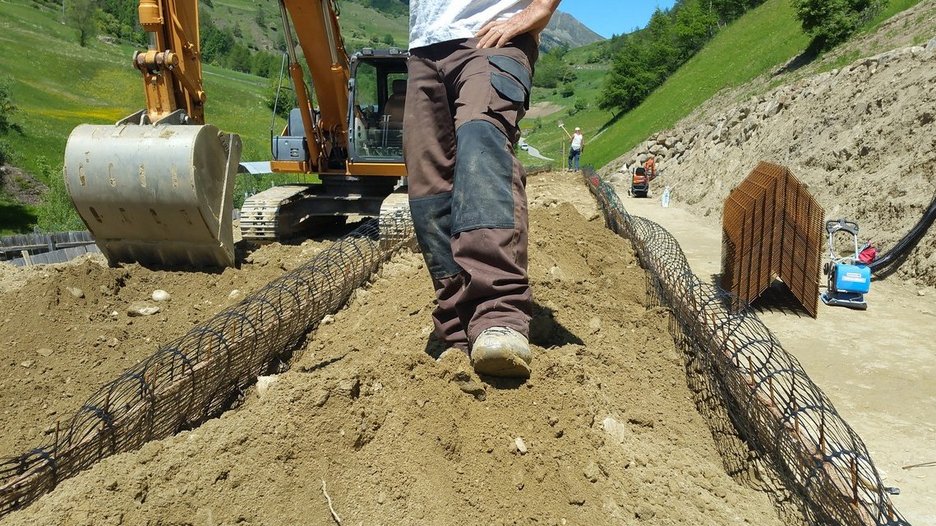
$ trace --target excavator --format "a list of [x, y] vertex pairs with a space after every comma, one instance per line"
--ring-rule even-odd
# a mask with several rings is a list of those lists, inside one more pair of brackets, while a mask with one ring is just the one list
[[[233, 188], [242, 149], [240, 137], [206, 123], [204, 107], [207, 96], [202, 81], [197, 0], [138, 0], [140, 26], [150, 34], [150, 49], [135, 53], [133, 65], [142, 75], [147, 107], [111, 125], [78, 125], [70, 135], [65, 149], [64, 179], [73, 204], [111, 266], [130, 261], [163, 268], [234, 266]], [[274, 173], [316, 173], [321, 183], [277, 186], [249, 197], [241, 208], [240, 220], [242, 239], [262, 242], [299, 236], [311, 225], [356, 214], [378, 216], [406, 200], [400, 192], [406, 173], [402, 157], [402, 115], [407, 53], [394, 49], [380, 50], [366, 48], [349, 57], [342, 43], [336, 0], [279, 0], [290, 78], [298, 100], [281, 135], [272, 137], [270, 167]], [[295, 39], [309, 70], [313, 91], [308, 90]]]

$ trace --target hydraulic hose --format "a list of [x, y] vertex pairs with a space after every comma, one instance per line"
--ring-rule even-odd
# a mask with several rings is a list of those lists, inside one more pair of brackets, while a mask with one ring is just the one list
[[873, 261], [869, 266], [874, 274], [880, 274], [885, 277], [898, 269], [899, 265], [889, 268], [896, 263], [905, 260], [907, 255], [913, 250], [936, 219], [936, 196], [931, 203], [921, 219], [894, 247], [885, 254]]

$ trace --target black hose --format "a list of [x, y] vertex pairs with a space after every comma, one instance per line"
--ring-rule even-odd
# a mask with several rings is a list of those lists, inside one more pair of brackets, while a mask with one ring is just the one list
[[880, 257], [875, 259], [869, 266], [873, 272], [877, 274], [888, 275], [896, 271], [899, 265], [893, 268], [887, 268], [897, 262], [903, 262], [912, 250], [913, 250], [936, 219], [936, 197], [935, 197], [921, 219], [894, 247], [885, 254]]

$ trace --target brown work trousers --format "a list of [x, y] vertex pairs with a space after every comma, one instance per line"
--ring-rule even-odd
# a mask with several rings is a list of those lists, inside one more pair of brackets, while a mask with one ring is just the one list
[[519, 137], [518, 123], [528, 107], [533, 65], [537, 56], [537, 44], [530, 35], [522, 35], [503, 48], [475, 49], [476, 39], [449, 41], [411, 50], [404, 120], [404, 152], [408, 175], [409, 199], [418, 241], [434, 284], [437, 302], [433, 315], [436, 336], [448, 346], [465, 350], [484, 329], [504, 325], [528, 336], [531, 313], [531, 294], [527, 273], [528, 222], [524, 172], [513, 151]]

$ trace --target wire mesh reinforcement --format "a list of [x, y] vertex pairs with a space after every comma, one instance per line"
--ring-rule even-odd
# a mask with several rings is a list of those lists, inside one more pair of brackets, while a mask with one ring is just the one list
[[413, 232], [408, 209], [402, 208], [391, 214], [382, 214], [380, 224], [371, 220], [324, 250], [311, 261], [273, 281], [238, 304], [218, 314], [180, 338], [158, 349], [154, 354], [97, 391], [64, 426], [58, 428], [49, 442], [16, 457], [0, 459], [0, 517], [23, 507], [54, 488], [58, 483], [112, 454], [136, 449], [148, 441], [164, 438], [193, 427], [229, 408], [243, 391], [278, 358], [290, 353], [325, 315], [336, 311], [346, 302], [353, 290], [365, 283], [380, 264], [402, 246], [412, 242]]
[[723, 394], [723, 403], [738, 431], [752, 449], [762, 455], [781, 478], [785, 487], [801, 501], [805, 520], [817, 524], [856, 525], [907, 525], [907, 521], [894, 509], [864, 443], [836, 411], [831, 402], [806, 374], [797, 360], [789, 354], [750, 309], [731, 313], [733, 299], [729, 293], [698, 278], [692, 271], [680, 246], [670, 233], [652, 221], [628, 214], [611, 186], [589, 170], [585, 178], [603, 213], [609, 228], [632, 241], [642, 264], [648, 272], [653, 295], [670, 309], [681, 334], [673, 334], [689, 343], [700, 356], [703, 371]]

